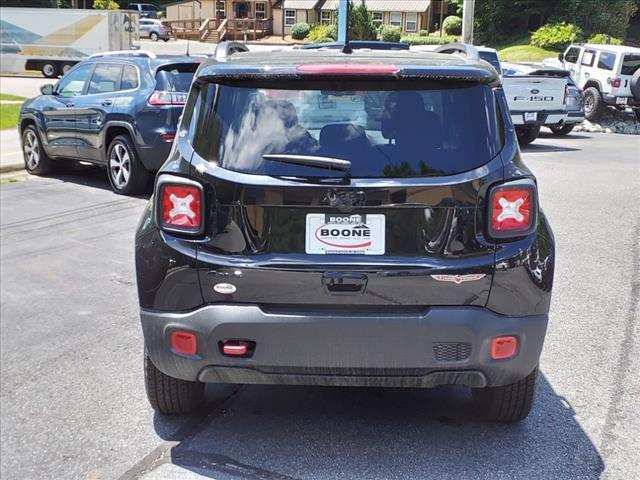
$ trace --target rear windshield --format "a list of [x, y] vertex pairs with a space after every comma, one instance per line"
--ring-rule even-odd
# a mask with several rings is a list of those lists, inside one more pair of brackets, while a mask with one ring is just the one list
[[269, 154], [301, 155], [343, 159], [351, 162], [350, 174], [354, 177], [406, 177], [448, 175], [475, 169], [491, 160], [500, 149], [494, 96], [490, 87], [477, 85], [460, 88], [439, 88], [424, 90], [371, 90], [371, 82], [350, 90], [337, 89], [338, 83], [330, 84], [334, 88], [306, 90], [255, 88], [220, 85], [218, 95], [214, 95], [216, 86], [212, 84], [203, 87], [192, 122], [196, 122], [194, 146], [199, 155], [227, 169], [241, 172], [276, 176], [339, 177], [343, 173], [304, 165], [295, 165], [267, 160], [262, 157]]
[[621, 71], [621, 75], [627, 75], [631, 76], [635, 74], [635, 73], [640, 67], [640, 54], [626, 54], [623, 59]]
[[156, 90], [182, 92], [188, 92], [190, 88], [194, 74], [200, 64], [194, 63], [192, 64], [181, 64], [164, 66], [159, 68], [156, 74]]

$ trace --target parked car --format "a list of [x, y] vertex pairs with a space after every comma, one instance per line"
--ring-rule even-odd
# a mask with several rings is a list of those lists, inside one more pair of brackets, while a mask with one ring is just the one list
[[157, 19], [145, 18], [144, 19], [140, 19], [139, 24], [140, 37], [148, 38], [152, 41], [156, 42], [160, 39], [167, 41], [172, 37], [172, 28], [167, 24]]
[[[541, 127], [545, 125], [562, 125], [568, 118], [565, 104], [567, 80], [570, 72], [554, 68], [538, 69], [527, 74], [503, 75], [502, 84], [507, 99], [511, 117], [520, 145], [528, 145], [538, 137]], [[436, 51], [442, 53], [459, 54], [467, 57], [483, 59], [492, 65], [500, 75], [504, 73], [495, 49], [464, 44], [455, 43], [438, 47]]]
[[133, 10], [139, 13], [141, 19], [144, 18], [148, 18], [155, 19], [159, 18], [160, 9], [156, 5], [149, 3], [128, 3], [120, 8], [128, 10]]
[[153, 172], [157, 171], [167, 158], [176, 133], [176, 129], [194, 73], [202, 60], [184, 56], [156, 56], [152, 53], [139, 51], [94, 55], [73, 67], [56, 85], [42, 86], [42, 95], [24, 102], [20, 113], [19, 124], [26, 169], [30, 174], [43, 175], [55, 170], [58, 159], [65, 158], [84, 161], [106, 166], [110, 183], [115, 193], [134, 194], [143, 192]]
[[[585, 100], [585, 112], [587, 120], [596, 120], [600, 118], [608, 106], [620, 109], [632, 108], [640, 122], [640, 48], [626, 46], [587, 44], [585, 45], [572, 45], [557, 58], [561, 66], [569, 70], [579, 89], [584, 90]], [[556, 63], [547, 59], [546, 63]]]
[[[205, 383], [420, 387], [454, 384], [471, 387], [476, 402], [488, 419], [505, 422], [522, 421], [532, 406], [547, 323], [554, 269], [554, 240], [549, 224], [539, 205], [536, 179], [523, 163], [500, 78], [485, 62], [435, 53], [386, 52], [355, 50], [350, 54], [328, 50], [305, 50], [237, 53], [229, 57], [206, 60], [196, 74], [171, 155], [156, 176], [154, 195], [143, 213], [136, 235], [136, 276], [145, 346], [145, 379], [149, 402], [161, 414], [189, 413], [202, 406]], [[301, 111], [307, 96], [329, 100], [327, 121], [307, 121]], [[352, 121], [355, 107], [369, 121], [363, 126]], [[351, 108], [339, 108], [341, 96]]]

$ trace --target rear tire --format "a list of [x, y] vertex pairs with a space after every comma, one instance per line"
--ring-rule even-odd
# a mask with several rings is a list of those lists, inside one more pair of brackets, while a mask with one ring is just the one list
[[47, 78], [54, 78], [58, 76], [59, 74], [58, 64], [54, 62], [44, 62], [46, 63], [42, 64], [41, 70], [43, 75]]
[[145, 385], [148, 399], [153, 409], [162, 414], [169, 415], [188, 414], [196, 412], [201, 408], [204, 403], [204, 383], [187, 381], [175, 378], [162, 373], [153, 363], [145, 351], [144, 365]]
[[107, 153], [107, 170], [110, 183], [112, 188], [115, 193], [127, 195], [134, 195], [144, 193], [150, 178], [150, 174], [144, 167], [140, 161], [131, 139], [128, 135], [118, 135], [110, 143]]
[[553, 126], [555, 127], [549, 127], [553, 134], [557, 136], [565, 136], [569, 134], [574, 128], [575, 125], [571, 124], [566, 124], [560, 127]]
[[25, 168], [28, 173], [35, 175], [46, 175], [50, 173], [54, 170], [54, 162], [46, 153], [43, 146], [36, 128], [34, 125], [29, 125], [24, 130], [22, 134], [22, 144], [23, 156], [25, 164]]
[[640, 108], [636, 108], [635, 110], [634, 108], [634, 112], [637, 120], [640, 124]]
[[599, 119], [603, 114], [606, 108], [606, 105], [598, 89], [594, 87], [590, 87], [585, 90], [584, 95], [584, 99], [585, 117], [590, 121], [594, 121]]
[[527, 145], [533, 142], [539, 135], [541, 127], [540, 125], [516, 125], [515, 128], [519, 144], [522, 146]]
[[61, 72], [62, 76], [66, 75], [66, 73], [75, 65], [72, 63], [65, 63], [62, 65]]
[[528, 376], [514, 383], [497, 387], [489, 387], [478, 389], [473, 389], [472, 393], [474, 402], [481, 415], [487, 420], [492, 421], [506, 423], [511, 423], [521, 421], [527, 417], [533, 404], [536, 389], [538, 374], [538, 366]]

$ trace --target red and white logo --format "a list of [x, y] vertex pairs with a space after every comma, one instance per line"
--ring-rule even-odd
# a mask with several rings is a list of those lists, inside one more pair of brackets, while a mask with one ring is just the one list
[[487, 274], [477, 274], [455, 275], [450, 275], [436, 274], [434, 275], [429, 275], [435, 280], [443, 282], [450, 282], [459, 285], [465, 282], [476, 281], [484, 278]]

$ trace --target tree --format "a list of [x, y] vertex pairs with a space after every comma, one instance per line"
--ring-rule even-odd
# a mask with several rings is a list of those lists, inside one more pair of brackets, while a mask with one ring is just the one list
[[120, 8], [119, 4], [116, 1], [112, 0], [94, 0], [93, 7], [95, 9], [109, 10], [110, 9], [115, 10]]
[[355, 7], [351, 1], [349, 7], [350, 12], [349, 17], [350, 40], [377, 40], [377, 30], [375, 25], [373, 22], [373, 17], [366, 7], [366, 1], [364, 1], [356, 6]]

